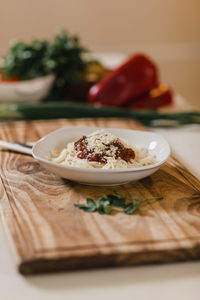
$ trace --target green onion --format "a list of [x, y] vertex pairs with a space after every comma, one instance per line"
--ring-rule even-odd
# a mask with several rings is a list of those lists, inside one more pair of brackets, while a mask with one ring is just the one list
[[0, 104], [0, 120], [34, 120], [45, 119], [68, 118], [125, 118], [138, 120], [142, 123], [147, 126], [162, 127], [166, 126], [168, 127], [172, 127], [189, 124], [200, 124], [200, 112], [196, 111], [183, 112], [165, 113], [160, 113], [156, 111], [152, 111], [148, 110], [145, 111], [141, 110], [133, 110], [121, 108], [100, 107], [96, 107], [89, 105], [81, 103], [67, 102], [39, 102], [41, 103], [17, 104]]

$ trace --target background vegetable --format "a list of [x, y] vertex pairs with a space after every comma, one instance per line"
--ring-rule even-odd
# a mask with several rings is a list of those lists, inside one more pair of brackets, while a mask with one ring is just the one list
[[[92, 74], [96, 76], [94, 81], [101, 79], [107, 70], [102, 65], [96, 61], [87, 60], [83, 59], [83, 54], [87, 51], [81, 44], [77, 36], [72, 36], [67, 32], [62, 30], [59, 34], [56, 35], [53, 41], [41, 40], [36, 40], [30, 43], [18, 42], [11, 47], [9, 53], [5, 56], [2, 71], [4, 78], [16, 77], [22, 80], [30, 79], [53, 73], [56, 75], [55, 81], [47, 100], [57, 99], [61, 100], [67, 97], [83, 99], [86, 101], [88, 89], [94, 82], [91, 78]], [[93, 70], [91, 71], [92, 66], [93, 66]], [[90, 76], [89, 81], [88, 76]]]
[[0, 120], [29, 120], [44, 119], [67, 118], [105, 118], [109, 117], [124, 118], [128, 118], [135, 119], [141, 122], [145, 125], [164, 126], [168, 127], [194, 123], [196, 124], [200, 124], [200, 112], [196, 112], [194, 111], [190, 112], [168, 113], [160, 113], [156, 111], [146, 110], [134, 110], [118, 108], [106, 108], [104, 107], [100, 108], [89, 105], [79, 103], [67, 102], [40, 102], [42, 103], [26, 104], [0, 104]]
[[146, 56], [141, 54], [137, 54], [132, 56], [126, 61], [117, 68], [112, 71], [104, 78], [99, 82], [92, 87], [89, 92], [89, 102], [97, 104], [103, 106], [103, 105], [110, 106], [123, 106], [132, 101], [139, 96], [147, 92], [158, 84], [158, 71], [156, 65]]
[[6, 82], [17, 82], [21, 80], [19, 77], [16, 77], [18, 76], [6, 78], [2, 72], [0, 72], [0, 83], [3, 82], [3, 83]]
[[136, 54], [132, 56], [116, 69], [112, 71], [107, 70], [100, 62], [90, 59], [84, 55], [87, 51], [81, 44], [77, 36], [72, 36], [67, 32], [63, 30], [54, 37], [53, 41], [41, 40], [35, 40], [30, 43], [18, 42], [11, 47], [9, 52], [4, 59], [4, 65], [0, 73], [0, 82], [11, 82], [21, 80], [25, 80], [43, 76], [52, 73], [55, 75], [55, 80], [50, 92], [44, 100], [51, 101], [57, 100], [58, 101], [69, 99], [73, 101], [86, 102], [89, 97], [89, 102], [103, 106], [118, 106], [134, 108], [157, 108], [164, 105], [172, 103], [172, 94], [169, 89], [165, 92], [160, 88], [159, 81], [158, 68], [152, 60], [143, 54]]
[[131, 108], [136, 109], [156, 109], [160, 107], [168, 105], [173, 103], [173, 94], [172, 92], [166, 84], [159, 84], [158, 86], [152, 89], [151, 90], [135, 99], [132, 99], [128, 105], [130, 105]]

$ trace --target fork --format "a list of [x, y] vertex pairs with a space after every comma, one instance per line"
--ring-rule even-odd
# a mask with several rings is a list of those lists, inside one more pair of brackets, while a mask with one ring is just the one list
[[10, 143], [2, 140], [0, 140], [0, 147], [13, 151], [26, 154], [31, 155], [32, 155], [32, 148], [34, 144], [33, 142], [26, 143], [22, 143], [18, 141], [14, 141], [14, 143]]

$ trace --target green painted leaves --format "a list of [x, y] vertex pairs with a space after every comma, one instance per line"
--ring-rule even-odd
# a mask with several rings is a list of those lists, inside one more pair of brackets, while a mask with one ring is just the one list
[[[124, 196], [117, 192], [114, 193], [116, 194], [112, 194], [104, 195], [97, 200], [97, 204], [93, 199], [89, 198], [86, 198], [87, 203], [85, 204], [75, 204], [74, 206], [79, 208], [85, 211], [86, 212], [93, 212], [97, 211], [100, 214], [105, 214], [110, 215], [112, 211], [112, 210], [121, 209], [123, 210], [125, 214], [131, 215], [132, 214], [137, 210], [139, 206], [149, 201], [154, 201], [163, 199], [162, 195], [158, 197], [145, 198], [134, 196], [133, 196], [129, 198]], [[132, 200], [131, 202], [129, 201]]]

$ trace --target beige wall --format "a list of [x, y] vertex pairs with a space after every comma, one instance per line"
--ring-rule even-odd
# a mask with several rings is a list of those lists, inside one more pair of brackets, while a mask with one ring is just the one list
[[136, 51], [141, 51], [146, 52], [154, 58], [160, 65], [162, 78], [169, 83], [180, 93], [189, 99], [192, 103], [196, 103], [200, 106], [199, 92], [200, 76], [200, 0], [107, 0], [15, 0], [0, 0], [1, 5], [0, 14], [0, 56], [7, 52], [9, 41], [16, 39], [30, 40], [34, 38], [51, 38], [58, 27], [66, 27], [70, 32], [79, 34], [83, 44], [93, 51], [104, 52], [117, 52], [130, 53]]

